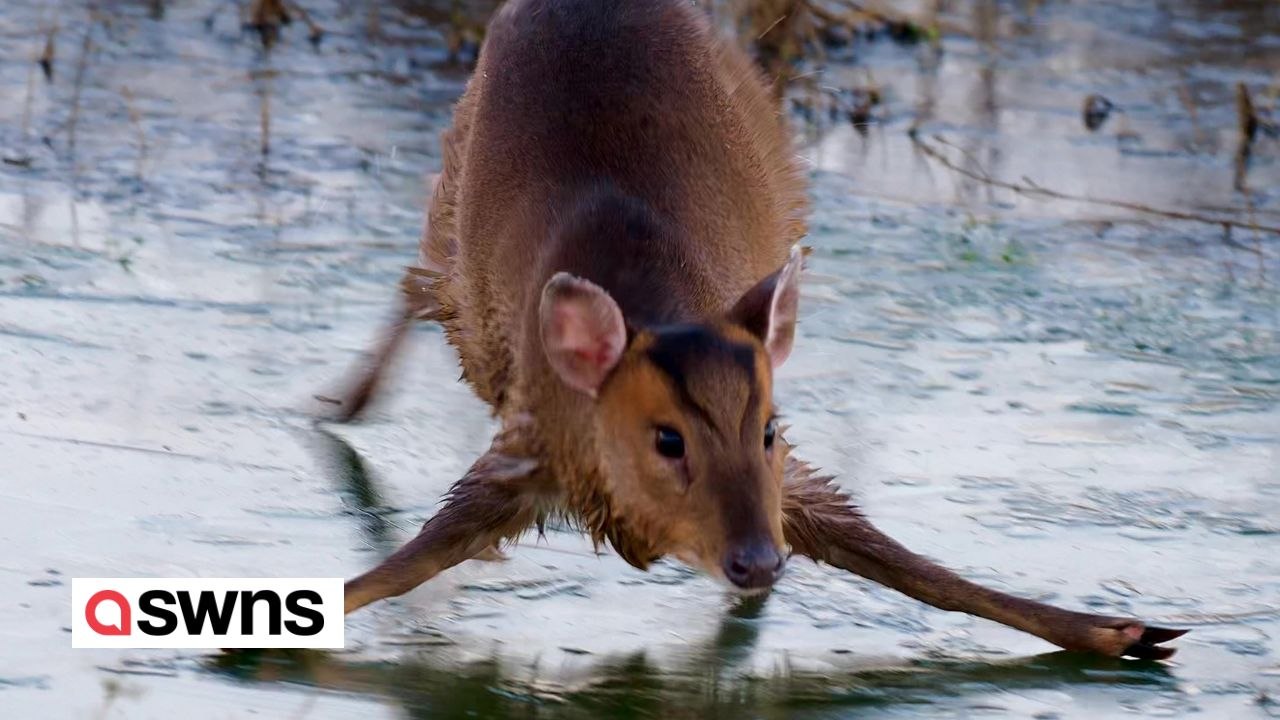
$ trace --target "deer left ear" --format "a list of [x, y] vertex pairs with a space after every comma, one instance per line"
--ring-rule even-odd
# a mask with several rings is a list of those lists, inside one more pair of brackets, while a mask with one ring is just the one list
[[800, 274], [803, 262], [803, 254], [797, 244], [792, 250], [788, 261], [779, 269], [759, 282], [741, 297], [730, 312], [729, 319], [753, 333], [763, 344], [774, 369], [782, 365], [790, 354], [793, 347], [798, 308]]
[[607, 377], [619, 362], [627, 341], [625, 324], [620, 308], [604, 289], [591, 282], [559, 271], [544, 286], [540, 307], [541, 336], [545, 353], [552, 368], [566, 385], [594, 398]]

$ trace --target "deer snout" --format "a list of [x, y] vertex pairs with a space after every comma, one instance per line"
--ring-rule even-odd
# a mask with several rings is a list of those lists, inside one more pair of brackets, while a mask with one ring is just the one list
[[761, 589], [771, 587], [783, 573], [786, 558], [771, 542], [758, 541], [730, 549], [723, 560], [723, 569], [726, 577], [733, 585], [743, 589]]

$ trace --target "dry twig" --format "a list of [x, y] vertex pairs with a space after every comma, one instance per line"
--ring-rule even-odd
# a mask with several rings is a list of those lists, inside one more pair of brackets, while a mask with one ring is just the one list
[[[1021, 182], [1012, 182], [993, 177], [978, 165], [975, 170], [956, 163], [941, 150], [924, 139], [915, 126], [907, 132], [914, 145], [926, 156], [936, 161], [951, 171], [990, 186], [1007, 190], [1022, 196], [1063, 200], [1117, 208], [1177, 220], [1214, 225], [1226, 228], [1236, 227], [1280, 235], [1280, 226], [1266, 225], [1229, 218], [1211, 216], [1193, 212], [1164, 209], [1129, 201], [1070, 194], [1044, 187], [1024, 176]], [[951, 146], [944, 138], [935, 135], [931, 138], [941, 145]]]

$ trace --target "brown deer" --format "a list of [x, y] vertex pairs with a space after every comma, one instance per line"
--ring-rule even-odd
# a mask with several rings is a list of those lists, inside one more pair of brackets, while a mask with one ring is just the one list
[[804, 233], [805, 187], [782, 116], [755, 67], [686, 0], [509, 0], [492, 20], [472, 79], [443, 138], [444, 168], [435, 186], [418, 264], [403, 278], [403, 308], [364, 376], [337, 410], [343, 420], [360, 413], [414, 319], [438, 320], [459, 354], [464, 377], [502, 422], [502, 430], [416, 537], [375, 568], [345, 584], [346, 612], [405, 591], [554, 515], [566, 516], [639, 569], [669, 554], [747, 591], [762, 591], [778, 581], [789, 553], [799, 554], [861, 575], [939, 608], [970, 613], [1031, 633], [1063, 648], [1155, 659], [1173, 654], [1160, 644], [1184, 633], [1127, 619], [1073, 612], [983, 588], [909, 551], [873, 527], [835, 484], [792, 456], [776, 420], [771, 375], [793, 350], [802, 259], [796, 245]]

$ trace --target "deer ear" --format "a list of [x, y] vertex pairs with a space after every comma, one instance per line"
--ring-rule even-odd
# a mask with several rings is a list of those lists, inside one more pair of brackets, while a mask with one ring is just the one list
[[798, 308], [800, 274], [804, 256], [797, 245], [792, 250], [788, 261], [779, 269], [759, 282], [742, 296], [731, 311], [729, 319], [745, 328], [760, 339], [775, 369], [782, 365], [791, 352], [794, 342]]
[[541, 335], [543, 347], [552, 368], [567, 385], [594, 398], [604, 380], [617, 364], [626, 345], [626, 328], [620, 309], [608, 293], [594, 283], [560, 271], [549, 280], [543, 290], [540, 306]]

